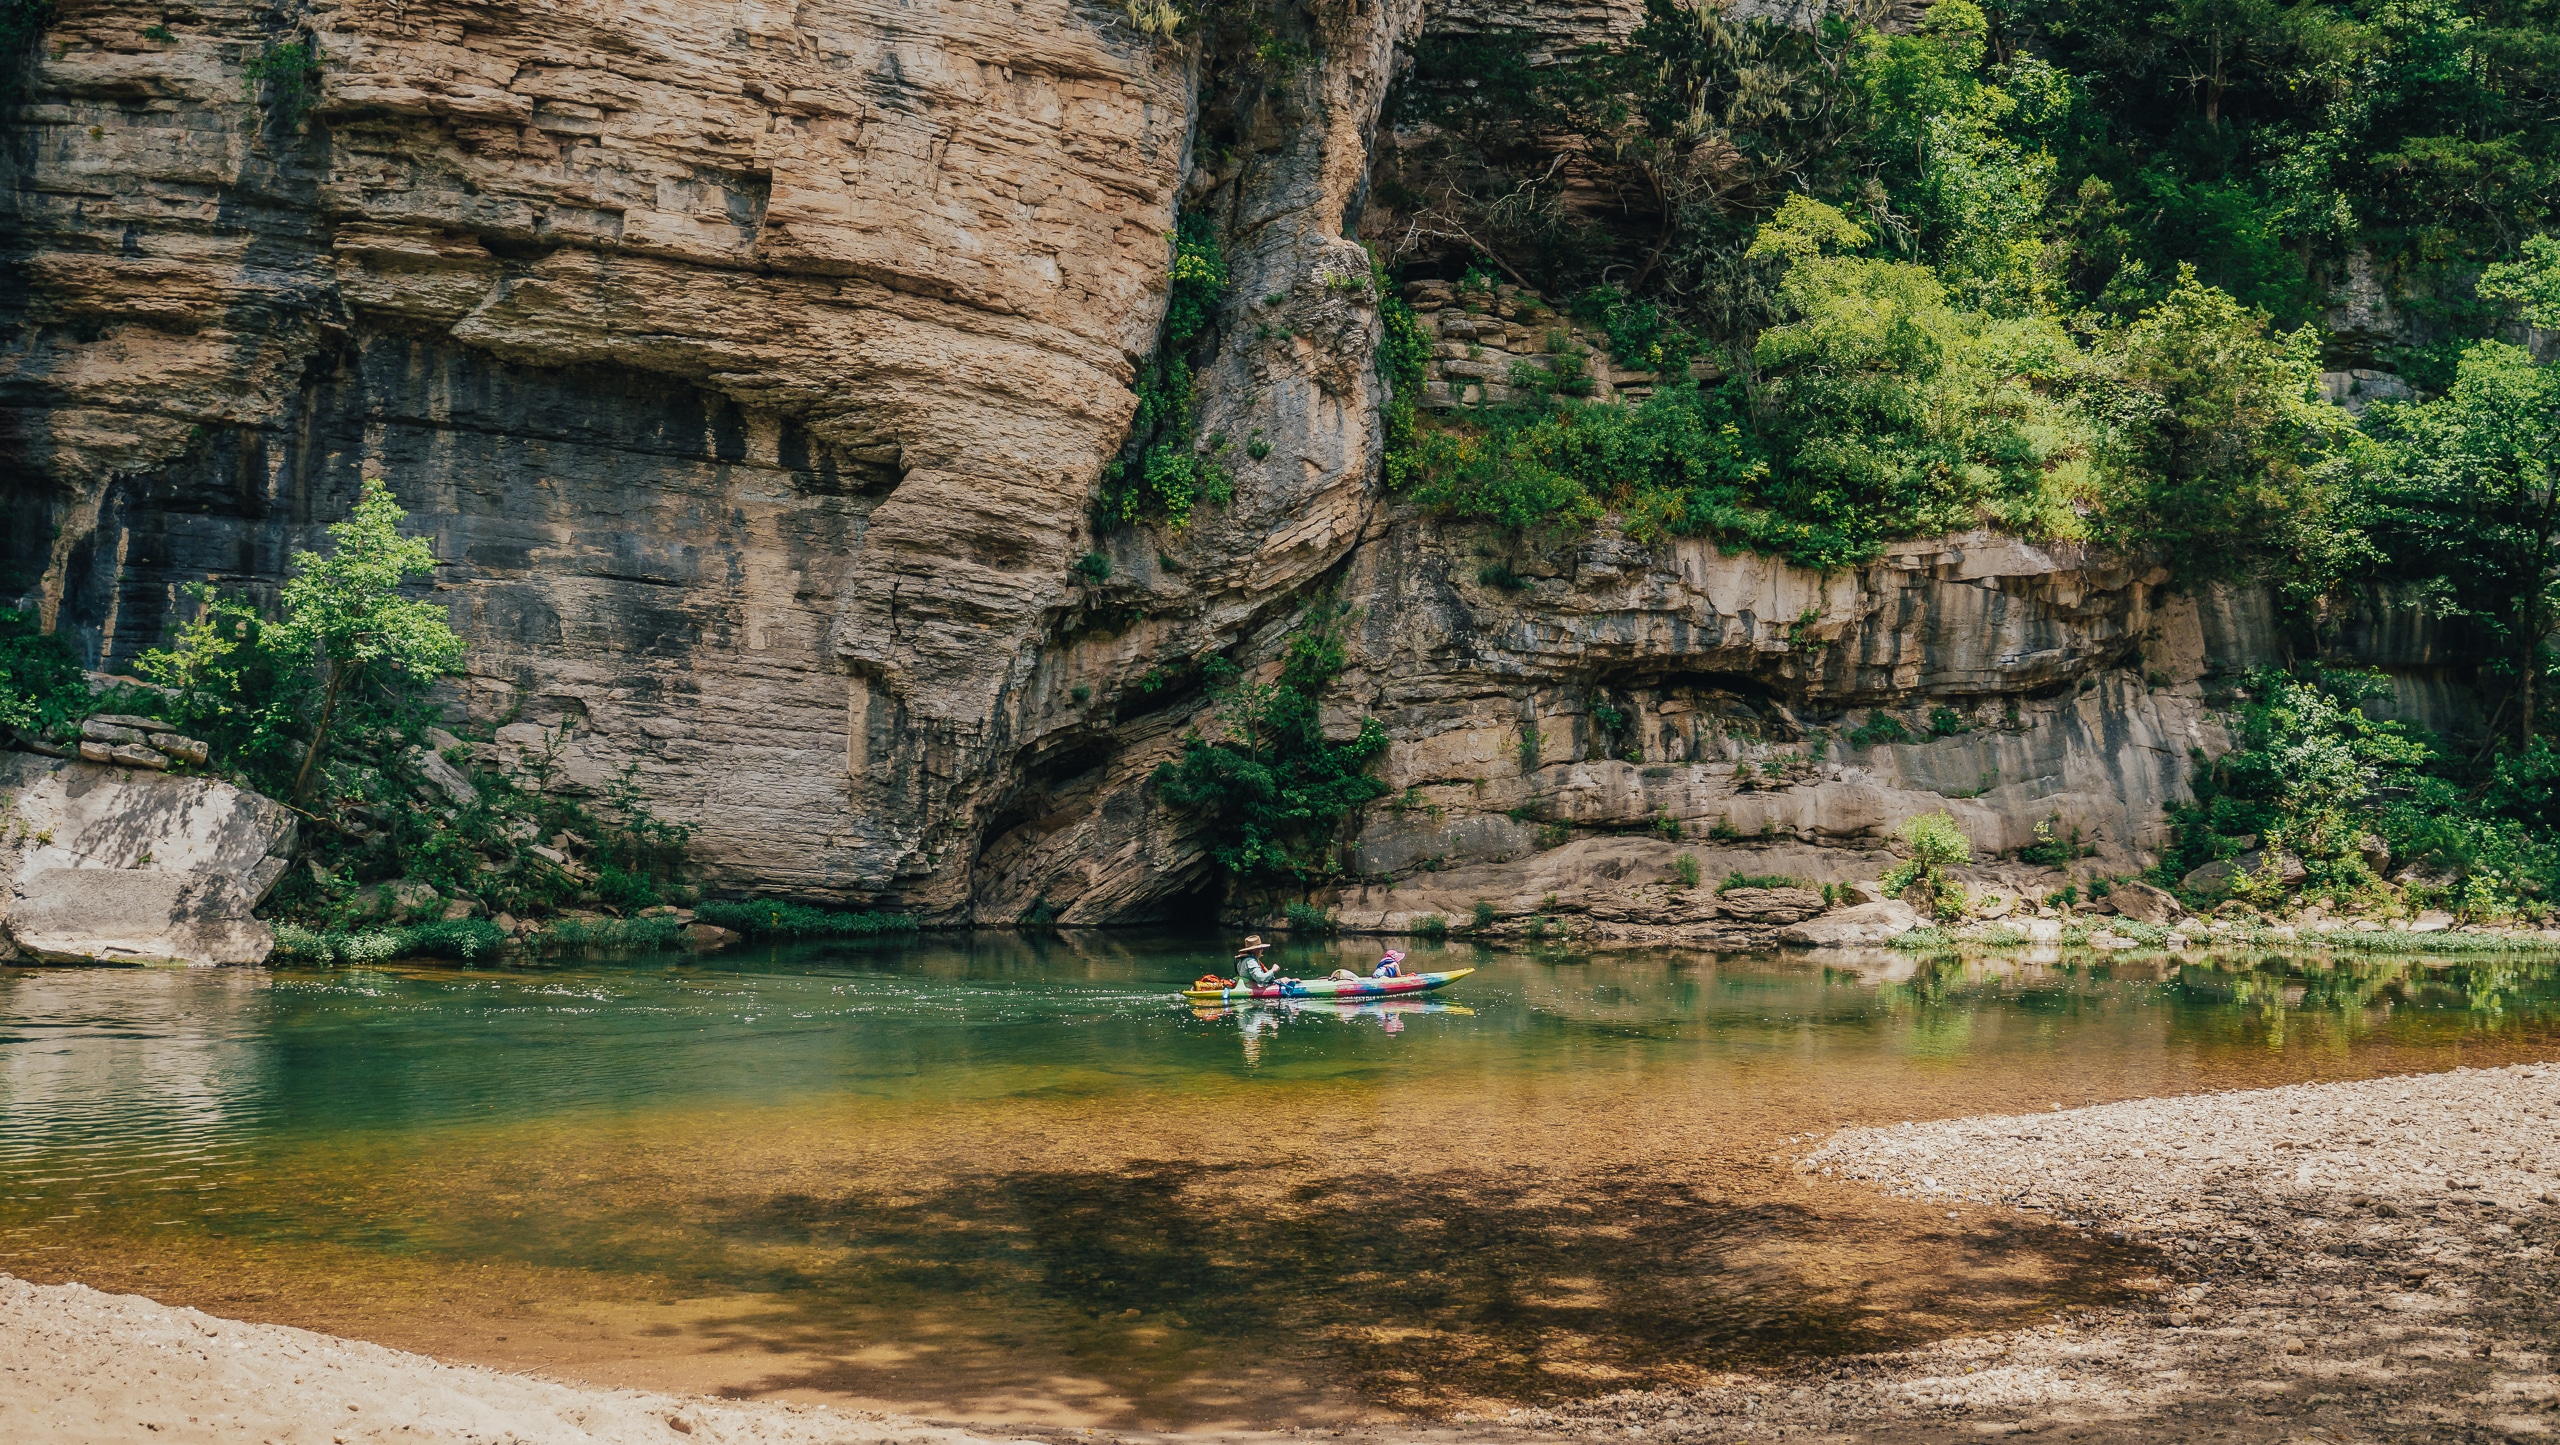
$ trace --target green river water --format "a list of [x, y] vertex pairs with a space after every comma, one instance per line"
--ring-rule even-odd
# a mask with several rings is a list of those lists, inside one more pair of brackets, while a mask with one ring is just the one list
[[[1185, 1008], [1173, 992], [1224, 951], [1197, 937], [1028, 938], [1007, 933], [528, 970], [0, 970], [0, 1269], [605, 1383], [878, 1403], [940, 1417], [1170, 1429], [1338, 1422], [1402, 1410], [1490, 1410], [2026, 1321], [2151, 1288], [2149, 1260], [2078, 1231], [1986, 1209], [1930, 1209], [1793, 1172], [1794, 1141], [1849, 1125], [2560, 1056], [2560, 967], [2550, 962], [2094, 959], [2071, 963], [1708, 955], [1417, 950], [1416, 964], [1480, 970], [1431, 1002], [1227, 1011]], [[1349, 941], [1279, 955], [1302, 975], [1373, 956]]]

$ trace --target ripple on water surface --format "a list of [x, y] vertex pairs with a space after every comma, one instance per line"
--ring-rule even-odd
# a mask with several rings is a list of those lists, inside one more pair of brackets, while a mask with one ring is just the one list
[[[711, 964], [631, 963], [546, 971], [0, 971], [0, 1266], [463, 1357], [667, 1388], [827, 1393], [946, 1415], [1124, 1426], [1335, 1421], [1387, 1409], [1481, 1406], [1693, 1381], [1720, 1369], [1985, 1328], [2125, 1292], [2147, 1263], [2053, 1228], [1881, 1199], [1787, 1169], [1789, 1138], [1854, 1124], [2548, 1056], [2560, 1027], [2560, 974], [2548, 963], [1969, 964], [1886, 955], [1849, 964], [1643, 951], [1582, 956], [1445, 949], [1428, 962], [1481, 970], [1444, 996], [1384, 1005], [1194, 1011], [1171, 997], [1205, 957], [1187, 940], [1029, 941], [1009, 936], [770, 952]], [[1303, 976], [1359, 959], [1352, 946], [1298, 949], [1283, 961]]]

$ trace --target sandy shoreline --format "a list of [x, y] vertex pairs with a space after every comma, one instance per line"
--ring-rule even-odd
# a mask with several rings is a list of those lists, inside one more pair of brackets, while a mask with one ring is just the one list
[[[1605, 1434], [1618, 1439], [1971, 1439], [2016, 1433], [2075, 1439], [2500, 1440], [2560, 1436], [2560, 1064], [2121, 1102], [2073, 1110], [1847, 1130], [1808, 1145], [1797, 1167], [1966, 1211], [2025, 1209], [2067, 1228], [2110, 1232], [2156, 1252], [2151, 1306], [2086, 1312], [2049, 1326], [1742, 1377], [1693, 1393], [1630, 1393], [1493, 1419], [1350, 1433], [1407, 1440]], [[0, 1275], [0, 1440], [40, 1441], [529, 1442], [719, 1441], [747, 1445], [978, 1445], [985, 1440], [1128, 1440], [1132, 1434], [949, 1425], [828, 1407], [685, 1398], [567, 1384], [428, 1358], [288, 1327], [244, 1324], [77, 1286], [36, 1286]]]
[[66, 1445], [136, 1441], [274, 1442], [278, 1445], [348, 1445], [379, 1441], [546, 1445], [552, 1442], [711, 1442], [751, 1445], [979, 1445], [986, 1437], [897, 1417], [805, 1406], [691, 1399], [570, 1385], [430, 1358], [284, 1326], [243, 1323], [76, 1285], [40, 1286], [0, 1276], [0, 1440]]

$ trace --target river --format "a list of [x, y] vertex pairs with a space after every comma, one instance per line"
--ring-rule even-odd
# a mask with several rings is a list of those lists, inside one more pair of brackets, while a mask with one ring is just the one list
[[[1198, 937], [977, 934], [510, 971], [400, 966], [330, 970], [0, 970], [0, 1269], [608, 1384], [857, 1402], [940, 1417], [1160, 1430], [1340, 1423], [1417, 1410], [1481, 1412], [2023, 1322], [2146, 1287], [2152, 1261], [2098, 1238], [1986, 1209], [1926, 1207], [1795, 1173], [1791, 1143], [1836, 1127], [2560, 1056], [2560, 964], [2417, 959], [2032, 962], [1420, 948], [1415, 964], [1478, 971], [1425, 1003], [1194, 1011], [1173, 992], [1220, 954]], [[1302, 976], [1375, 956], [1350, 940], [1275, 954]]]

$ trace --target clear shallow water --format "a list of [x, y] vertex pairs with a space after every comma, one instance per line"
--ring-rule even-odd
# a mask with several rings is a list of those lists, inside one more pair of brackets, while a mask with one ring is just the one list
[[[1844, 1125], [2560, 1056], [2560, 967], [2544, 963], [1959, 964], [1880, 954], [1858, 967], [1648, 950], [1576, 956], [1447, 949], [1415, 961], [1481, 971], [1428, 1003], [1242, 1011], [1187, 1009], [1172, 993], [1217, 953], [1185, 939], [1028, 940], [1006, 934], [535, 971], [0, 971], [0, 1268], [357, 1335], [452, 1356], [656, 1387], [847, 1397], [947, 1416], [1171, 1428], [1339, 1420], [1390, 1409], [1458, 1409], [1697, 1380], [1719, 1370], [2006, 1324], [2126, 1291], [2147, 1265], [2063, 1230], [1874, 1198], [1785, 1168], [1789, 1138]], [[1312, 975], [1366, 948], [1295, 952], [1291, 971]]]

